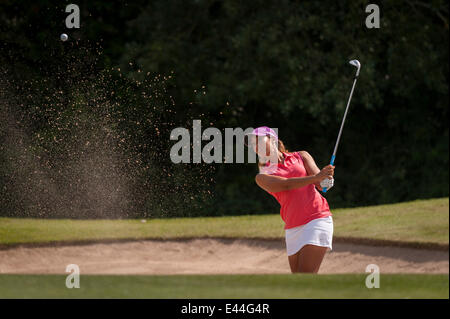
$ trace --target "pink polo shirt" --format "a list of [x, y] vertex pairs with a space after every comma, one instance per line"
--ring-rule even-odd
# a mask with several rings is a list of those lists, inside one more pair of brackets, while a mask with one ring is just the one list
[[[306, 186], [285, 191], [275, 192], [276, 193], [268, 192], [275, 197], [281, 206], [280, 211], [281, 218], [285, 223], [284, 230], [306, 224], [312, 220], [319, 218], [327, 217], [332, 215], [327, 201], [316, 188], [314, 184], [310, 184]], [[274, 166], [274, 171], [270, 170], [268, 174], [287, 178], [296, 177], [304, 177], [308, 176], [307, 172], [304, 165], [303, 160], [299, 152], [293, 153], [283, 153], [285, 157], [284, 164], [278, 163], [276, 169]], [[265, 168], [269, 168], [267, 163]], [[264, 169], [260, 173], [264, 173]]]

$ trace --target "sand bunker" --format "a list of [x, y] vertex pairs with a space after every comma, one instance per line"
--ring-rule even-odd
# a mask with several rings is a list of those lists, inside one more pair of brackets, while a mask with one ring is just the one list
[[[290, 273], [284, 240], [230, 239], [190, 239], [188, 240], [149, 240], [109, 243], [101, 243], [36, 247], [17, 247], [0, 250], [0, 273], [31, 274], [65, 274], [67, 264], [78, 264], [81, 274], [251, 274], [274, 273]], [[449, 252], [445, 251], [395, 247], [380, 247], [342, 243], [333, 243], [333, 250], [327, 254], [320, 270], [322, 274], [343, 273], [364, 273], [368, 264], [378, 264], [381, 273], [449, 273]]]

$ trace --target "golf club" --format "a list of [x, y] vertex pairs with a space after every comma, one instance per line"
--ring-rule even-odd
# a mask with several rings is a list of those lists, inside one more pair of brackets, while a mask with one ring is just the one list
[[[357, 69], [353, 84], [349, 97], [348, 101], [344, 115], [339, 132], [337, 139], [331, 159], [330, 164], [330, 165], [334, 165], [334, 163], [336, 155], [337, 150], [341, 136], [343, 128], [347, 114], [350, 103], [356, 83], [357, 79], [358, 78], [361, 66], [360, 62], [357, 60], [352, 60], [348, 63], [356, 67]], [[324, 194], [327, 190], [326, 186], [322, 191]]]

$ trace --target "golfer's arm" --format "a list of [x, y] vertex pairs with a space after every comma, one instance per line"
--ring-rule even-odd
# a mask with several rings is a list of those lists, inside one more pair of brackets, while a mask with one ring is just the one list
[[267, 191], [272, 193], [294, 189], [303, 187], [318, 181], [316, 176], [286, 178], [278, 176], [263, 174], [257, 174], [255, 178], [256, 183], [263, 189]]
[[[313, 176], [319, 173], [320, 171], [313, 158], [307, 151], [299, 151], [300, 154], [304, 162], [306, 171], [307, 171], [308, 176]], [[316, 187], [318, 187], [321, 191], [322, 189], [318, 180], [314, 183]]]

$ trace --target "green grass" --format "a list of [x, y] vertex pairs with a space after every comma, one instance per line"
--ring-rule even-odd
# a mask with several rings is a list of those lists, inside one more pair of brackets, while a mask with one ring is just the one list
[[[81, 275], [81, 289], [66, 289], [64, 275], [0, 275], [0, 298], [284, 298], [449, 298], [449, 275], [381, 274], [381, 286], [378, 290], [365, 288], [366, 274], [314, 275], [288, 275], [182, 275], [160, 276], [107, 276]], [[277, 215], [252, 215], [227, 217], [152, 219], [143, 224], [140, 220], [56, 220], [9, 218], [0, 218], [0, 246], [24, 243], [46, 243], [60, 241], [85, 241], [111, 239], [218, 237], [241, 238], [283, 238], [284, 232], [281, 217]], [[332, 210], [335, 223], [335, 237], [376, 239], [412, 243], [449, 244], [449, 198], [442, 198], [387, 205]]]
[[[139, 220], [91, 220], [0, 218], [0, 245], [7, 245], [25, 243], [45, 243], [59, 241], [83, 241], [107, 239], [181, 238], [204, 237], [255, 238], [284, 238], [283, 222], [278, 214], [269, 215], [249, 215], [230, 217], [150, 219], [144, 224]], [[449, 197], [437, 199], [423, 200], [387, 205], [332, 210], [335, 224], [335, 237], [361, 238], [418, 243], [449, 244]]]
[[394, 275], [390, 274], [380, 275], [380, 288], [367, 289], [365, 285], [366, 275], [361, 274], [335, 275], [288, 275], [183, 275], [161, 276], [107, 276], [81, 275], [79, 289], [66, 289], [65, 284], [66, 276], [60, 275], [0, 275], [0, 298], [168, 298], [172, 299], [181, 298], [206, 298], [210, 299], [225, 298], [273, 298], [277, 299], [304, 298], [435, 298], [449, 298], [449, 275]]
[[449, 244], [449, 197], [445, 198], [426, 200], [418, 200], [409, 202], [356, 208], [340, 210], [336, 210], [336, 214], [334, 214], [335, 226], [335, 236], [367, 238], [395, 241], [412, 242], [423, 242], [445, 244]]

